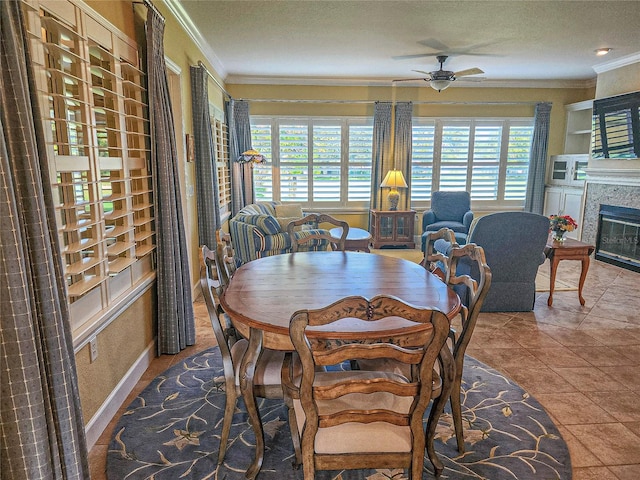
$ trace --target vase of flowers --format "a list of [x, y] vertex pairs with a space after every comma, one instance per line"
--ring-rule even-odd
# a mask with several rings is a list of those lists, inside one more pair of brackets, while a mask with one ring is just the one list
[[552, 234], [553, 240], [561, 243], [565, 241], [564, 235], [566, 232], [570, 232], [576, 229], [578, 225], [576, 221], [572, 217], [568, 215], [552, 215], [549, 217], [550, 223], [550, 227], [549, 229]]

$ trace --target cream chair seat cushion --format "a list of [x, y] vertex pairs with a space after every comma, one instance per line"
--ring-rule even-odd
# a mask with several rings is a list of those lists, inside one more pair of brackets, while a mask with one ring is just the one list
[[[279, 385], [281, 382], [281, 370], [285, 352], [272, 350], [268, 349], [264, 349], [257, 364], [254, 374], [254, 385]], [[235, 383], [238, 387], [240, 384], [239, 372], [242, 359], [248, 347], [248, 341], [245, 339], [240, 339], [231, 347], [231, 355], [233, 360], [233, 364], [237, 366], [235, 373]]]

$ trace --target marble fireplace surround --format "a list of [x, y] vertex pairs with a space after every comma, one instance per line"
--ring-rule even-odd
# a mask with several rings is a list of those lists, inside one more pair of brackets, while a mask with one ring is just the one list
[[628, 168], [588, 168], [584, 196], [584, 209], [582, 223], [582, 231], [581, 240], [595, 245], [597, 233], [600, 204], [634, 208], [640, 209], [640, 160], [629, 160]]

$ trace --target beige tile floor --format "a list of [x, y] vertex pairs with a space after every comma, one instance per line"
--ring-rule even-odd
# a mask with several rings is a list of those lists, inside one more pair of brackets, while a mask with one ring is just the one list
[[[510, 376], [539, 400], [559, 428], [570, 449], [574, 480], [635, 480], [640, 478], [640, 314], [640, 274], [621, 269], [601, 262], [592, 261], [584, 289], [585, 306], [581, 308], [575, 291], [555, 292], [553, 308], [547, 306], [548, 293], [538, 292], [534, 312], [516, 313], [482, 314], [467, 353]], [[158, 374], [182, 359], [215, 344], [204, 304], [196, 299], [197, 344], [174, 356], [163, 356], [155, 359], [126, 401], [124, 407]], [[106, 455], [113, 428], [122, 412], [123, 406], [90, 452], [91, 475], [93, 480], [105, 480]], [[577, 285], [580, 262], [564, 261], [559, 264], [558, 278]]]

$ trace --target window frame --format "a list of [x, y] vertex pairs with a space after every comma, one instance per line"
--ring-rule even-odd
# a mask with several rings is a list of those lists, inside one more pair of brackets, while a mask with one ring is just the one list
[[[412, 198], [410, 208], [418, 210], [428, 209], [430, 205], [430, 192], [439, 189], [442, 172], [442, 131], [446, 126], [469, 125], [470, 131], [475, 133], [477, 127], [490, 126], [497, 126], [501, 128], [499, 157], [495, 166], [498, 183], [496, 191], [496, 199], [486, 199], [472, 198], [472, 203], [477, 210], [512, 210], [521, 209], [524, 205], [524, 199], [509, 199], [507, 184], [510, 166], [514, 165], [518, 167], [519, 162], [510, 155], [512, 128], [526, 127], [533, 133], [534, 117], [412, 117], [412, 128], [430, 125], [434, 127], [430, 191], [420, 199], [415, 198], [414, 178], [412, 178]], [[271, 148], [268, 152], [268, 163], [264, 166], [255, 166], [256, 172], [266, 168], [270, 169], [272, 182], [272, 196], [269, 198], [280, 202], [280, 177], [279, 134], [274, 137], [273, 132], [279, 132], [279, 125], [293, 122], [322, 125], [328, 122], [345, 122], [349, 125], [373, 125], [373, 117], [348, 117], [280, 116], [260, 116], [251, 116], [251, 125], [268, 125], [270, 129]], [[348, 145], [350, 140], [343, 127], [342, 145], [343, 150], [341, 166], [341, 202], [315, 202], [308, 198], [306, 202], [299, 201], [304, 207], [319, 210], [323, 209], [365, 211], [371, 208], [370, 201], [348, 201], [349, 167]], [[466, 161], [465, 189], [470, 192], [473, 180], [473, 162]], [[473, 152], [476, 137], [471, 136], [467, 150]], [[415, 142], [412, 151], [412, 157], [417, 157]], [[308, 165], [312, 165], [312, 160], [308, 160]], [[529, 157], [531, 146], [531, 139], [529, 145]], [[529, 167], [527, 158], [527, 176]]]
[[[418, 200], [413, 196], [415, 191], [412, 178], [412, 192], [411, 208], [419, 210], [430, 208], [430, 193], [437, 190], [441, 189], [442, 161], [442, 133], [445, 126], [468, 125], [469, 129], [468, 155], [473, 154], [475, 145], [475, 135], [476, 127], [488, 125], [501, 126], [501, 142], [497, 175], [498, 175], [497, 198], [493, 200], [474, 198], [472, 193], [472, 204], [474, 208], [490, 210], [522, 208], [524, 204], [524, 199], [512, 200], [505, 198], [509, 161], [510, 132], [512, 127], [529, 127], [533, 133], [534, 117], [443, 117], [439, 118], [427, 117], [413, 117], [412, 128], [423, 126], [434, 126], [434, 141], [432, 161], [432, 177], [431, 188], [428, 195], [422, 195], [424, 200]], [[473, 162], [467, 160], [465, 184], [464, 189], [472, 192], [473, 174]], [[415, 152], [415, 142], [411, 150]]]
[[[254, 188], [257, 192], [255, 181], [255, 173], [270, 169], [272, 182], [271, 187], [271, 196], [262, 201], [282, 201], [282, 168], [288, 166], [303, 165], [292, 161], [288, 162], [282, 160], [280, 143], [281, 139], [280, 132], [280, 126], [306, 126], [307, 160], [304, 165], [308, 173], [306, 178], [308, 187], [306, 200], [296, 199], [290, 203], [300, 203], [305, 209], [324, 210], [345, 210], [363, 211], [369, 209], [369, 201], [355, 200], [348, 200], [350, 172], [350, 142], [349, 136], [350, 128], [354, 126], [360, 127], [365, 126], [371, 127], [371, 136], [373, 132], [373, 117], [355, 117], [351, 116], [331, 117], [296, 116], [261, 116], [251, 116], [252, 136], [252, 145], [268, 157], [266, 165], [254, 165]], [[340, 126], [340, 170], [339, 199], [334, 201], [313, 201], [314, 185], [312, 172], [314, 167], [334, 165], [329, 162], [315, 162], [313, 143], [315, 126]], [[256, 125], [268, 126], [270, 130], [270, 149], [260, 149], [261, 145], [255, 141], [254, 133]], [[371, 168], [371, 161], [369, 161], [369, 171]], [[261, 201], [258, 195], [256, 201]], [[362, 168], [362, 161], [358, 164]]]

